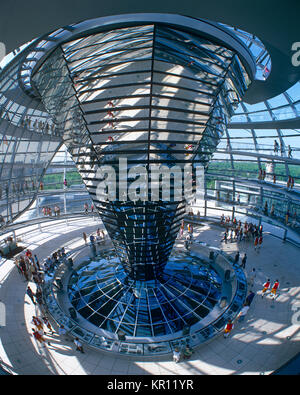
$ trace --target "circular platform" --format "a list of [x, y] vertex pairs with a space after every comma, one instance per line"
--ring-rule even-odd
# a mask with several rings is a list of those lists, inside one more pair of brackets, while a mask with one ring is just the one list
[[[97, 255], [91, 256], [95, 249], [91, 248], [89, 258], [83, 250], [80, 261], [75, 263], [76, 270], [70, 271], [65, 264], [60, 265], [45, 291], [47, 295], [46, 300], [49, 312], [58, 324], [63, 324], [73, 336], [95, 348], [117, 353], [149, 356], [156, 354], [168, 354], [178, 346], [183, 347], [187, 344], [191, 347], [195, 347], [219, 334], [223, 329], [228, 319], [234, 319], [243, 305], [247, 291], [247, 283], [243, 270], [232, 262], [230, 257], [220, 250], [202, 243], [194, 243], [192, 252], [185, 251], [178, 242], [163, 273], [157, 281], [142, 282], [134, 281], [127, 277], [119, 260], [111, 249], [98, 251]], [[59, 289], [55, 283], [58, 278], [63, 280], [63, 289]], [[214, 258], [210, 259], [213, 251]], [[74, 310], [70, 315], [70, 308]]]
[[76, 271], [70, 279], [68, 291], [70, 300], [77, 312], [95, 326], [110, 332], [112, 336], [121, 332], [127, 337], [142, 338], [146, 337], [153, 342], [157, 336], [171, 335], [178, 337], [180, 331], [187, 330], [207, 316], [221, 298], [222, 279], [212, 267], [196, 256], [191, 257], [188, 253], [180, 252], [172, 255], [164, 271], [156, 281], [134, 281], [128, 277], [118, 259], [112, 251], [84, 264]]

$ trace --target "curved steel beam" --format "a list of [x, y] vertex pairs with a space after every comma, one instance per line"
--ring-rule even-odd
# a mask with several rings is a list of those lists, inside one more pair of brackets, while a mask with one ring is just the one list
[[300, 67], [293, 66], [291, 62], [292, 53], [292, 44], [299, 41], [298, 15], [300, 14], [300, 3], [293, 0], [288, 0], [276, 3], [265, 0], [253, 0], [247, 4], [238, 0], [231, 0], [230, 3], [219, 0], [212, 2], [196, 2], [192, 0], [187, 0], [183, 3], [169, 2], [162, 2], [158, 0], [153, 0], [148, 3], [142, 3], [137, 0], [132, 0], [128, 3], [121, 0], [116, 0], [112, 2], [96, 2], [92, 0], [87, 0], [83, 2], [71, 0], [53, 0], [49, 2], [43, 2], [43, 8], [39, 0], [32, 0], [25, 2], [21, 0], [14, 0], [14, 8], [9, 2], [5, 2], [1, 5], [0, 24], [0, 39], [6, 46], [7, 52], [14, 50], [23, 44], [49, 31], [57, 29], [61, 26], [68, 26], [69, 30], [79, 21], [99, 17], [109, 16], [117, 14], [134, 13], [171, 13], [188, 15], [198, 18], [205, 18], [230, 25], [252, 33], [259, 37], [265, 45], [272, 58], [272, 73], [266, 82], [256, 81], [252, 84], [245, 97], [245, 101], [249, 103], [255, 103], [274, 96], [285, 91], [300, 79]]

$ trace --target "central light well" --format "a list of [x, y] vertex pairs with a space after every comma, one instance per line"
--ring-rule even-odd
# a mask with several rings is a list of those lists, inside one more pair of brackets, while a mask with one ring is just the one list
[[[185, 185], [185, 192], [178, 199], [177, 188], [184, 188], [170, 181], [170, 197], [166, 200], [162, 195], [160, 186], [153, 202], [150, 168], [154, 166], [165, 166], [165, 170], [175, 167], [182, 170], [189, 163], [194, 181], [197, 164], [206, 167], [225, 129], [228, 121], [251, 81], [255, 70], [255, 64], [247, 47], [228, 29], [218, 24], [176, 15], [146, 14], [106, 18], [85, 23], [85, 30], [65, 40], [44, 59], [35, 69], [32, 78], [32, 84], [41, 97], [45, 107], [62, 133], [62, 138], [74, 160], [112, 241], [126, 273], [130, 279], [138, 281], [161, 280], [186, 210], [187, 195], [192, 196], [194, 184]], [[148, 172], [138, 201], [124, 200], [119, 185], [123, 180], [118, 166], [120, 158], [126, 158], [129, 171], [138, 165]], [[97, 193], [97, 187], [106, 180], [105, 168], [114, 170], [118, 187], [115, 194], [108, 199]], [[134, 181], [137, 177], [133, 176], [127, 181]]]

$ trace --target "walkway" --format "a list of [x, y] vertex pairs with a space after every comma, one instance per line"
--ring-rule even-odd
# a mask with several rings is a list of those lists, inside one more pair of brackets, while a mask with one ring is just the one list
[[[223, 244], [222, 249], [233, 256], [239, 248], [242, 256], [245, 251], [248, 256], [246, 268], [247, 274], [254, 266], [258, 274], [254, 284], [254, 290], [257, 294], [244, 321], [236, 324], [232, 335], [225, 340], [222, 335], [199, 347], [190, 360], [176, 364], [172, 360], [171, 356], [150, 358], [117, 356], [91, 349], [86, 346], [84, 355], [75, 351], [75, 347], [71, 342], [61, 338], [56, 334], [46, 338], [52, 344], [42, 347], [36, 343], [31, 334], [31, 319], [35, 312], [35, 307], [25, 293], [27, 285], [17, 271], [12, 261], [6, 261], [0, 265], [0, 300], [6, 311], [5, 317], [0, 316], [0, 355], [5, 366], [12, 369], [15, 375], [73, 375], [86, 374], [116, 375], [120, 374], [131, 375], [158, 375], [169, 374], [178, 375], [223, 374], [269, 374], [284, 364], [300, 351], [300, 286], [299, 249], [289, 244], [285, 244], [270, 235], [265, 235], [264, 244], [260, 253], [254, 252], [253, 246], [246, 243], [238, 245], [234, 243]], [[72, 248], [83, 244], [82, 235], [83, 229], [87, 233], [94, 232], [99, 225], [96, 220], [89, 218], [68, 225], [61, 223], [56, 227], [43, 228], [43, 233], [36, 231], [23, 240], [24, 245], [33, 250], [41, 260], [54, 250], [63, 245]], [[210, 224], [194, 227], [194, 235], [201, 240], [220, 248], [220, 240], [223, 229]], [[272, 280], [279, 279], [280, 283], [279, 295], [274, 302], [268, 295], [263, 300], [260, 295], [261, 286], [267, 276]], [[29, 283], [34, 291], [34, 283]]]

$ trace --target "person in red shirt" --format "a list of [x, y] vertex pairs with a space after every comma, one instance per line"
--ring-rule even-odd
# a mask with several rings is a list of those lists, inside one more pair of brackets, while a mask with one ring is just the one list
[[277, 291], [279, 287], [279, 282], [280, 281], [276, 280], [273, 285], [271, 291], [271, 293], [274, 299], [275, 299]]
[[269, 288], [270, 290], [270, 279], [269, 279], [263, 284], [262, 297], [262, 299], [264, 295]]
[[224, 329], [224, 338], [227, 338], [234, 327], [234, 325], [231, 319], [229, 319]]

